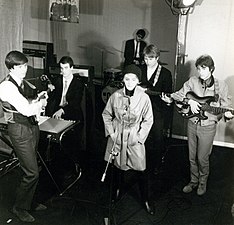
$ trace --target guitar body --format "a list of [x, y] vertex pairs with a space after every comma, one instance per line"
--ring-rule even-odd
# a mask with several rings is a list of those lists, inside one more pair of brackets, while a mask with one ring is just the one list
[[201, 111], [200, 109], [199, 113], [195, 113], [195, 114], [191, 112], [190, 106], [181, 102], [176, 102], [175, 104], [177, 108], [178, 113], [180, 113], [184, 118], [188, 119], [193, 117], [197, 117], [202, 120], [206, 120], [208, 118], [205, 114], [205, 111], [209, 111], [207, 110], [202, 110], [210, 107], [210, 103], [215, 101], [215, 97], [213, 96], [200, 97], [196, 95], [196, 94], [192, 92], [188, 92], [186, 95], [187, 98], [190, 99], [194, 100], [200, 103], [201, 105]]
[[193, 117], [197, 117], [202, 120], [206, 120], [208, 118], [204, 113], [204, 111], [200, 110], [199, 113], [193, 114], [190, 109], [190, 106], [188, 105], [182, 104], [181, 102], [177, 102], [175, 103], [178, 113], [183, 117], [186, 119], [193, 118]]

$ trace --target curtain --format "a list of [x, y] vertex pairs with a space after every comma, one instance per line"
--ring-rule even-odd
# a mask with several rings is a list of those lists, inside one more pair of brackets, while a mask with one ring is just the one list
[[[12, 50], [22, 50], [23, 32], [23, 22], [24, 0], [0, 0], [0, 29], [1, 33], [0, 44], [1, 49], [0, 54], [0, 81], [5, 77], [8, 72], [6, 67], [5, 64], [5, 60], [6, 54]], [[2, 109], [0, 104], [0, 117], [2, 117], [3, 113]], [[0, 145], [1, 147], [3, 143], [1, 143]]]
[[17, 50], [21, 51], [22, 49], [23, 33], [23, 20], [24, 4], [24, 0], [0, 0], [0, 29], [1, 33], [0, 44], [1, 48], [0, 55], [0, 80], [1, 80], [6, 76], [7, 70], [4, 63], [6, 54], [10, 51], [13, 50]]

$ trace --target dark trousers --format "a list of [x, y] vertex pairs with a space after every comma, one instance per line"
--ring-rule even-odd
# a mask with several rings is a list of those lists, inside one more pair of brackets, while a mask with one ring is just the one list
[[32, 126], [28, 126], [21, 124], [16, 123], [14, 124], [8, 124], [8, 133], [17, 157], [18, 157], [23, 174], [21, 178], [20, 184], [17, 188], [15, 201], [14, 206], [22, 209], [29, 210], [31, 209], [32, 202], [39, 178], [39, 174], [37, 160], [37, 148], [39, 137], [39, 127], [36, 125]]
[[163, 131], [164, 133], [164, 122], [163, 118], [158, 118], [156, 117], [153, 124], [148, 137], [145, 144], [146, 148], [146, 161], [147, 169], [150, 170], [154, 169], [155, 168], [159, 168], [161, 165], [162, 161], [162, 157], [165, 150], [164, 136]]
[[[112, 196], [113, 198], [116, 194], [117, 190], [119, 190], [120, 194], [121, 195], [122, 195], [124, 190], [122, 189], [128, 189], [126, 186], [124, 176], [129, 172], [131, 172], [134, 177], [136, 178], [132, 179], [137, 182], [139, 189], [141, 197], [141, 201], [145, 202], [148, 201], [149, 197], [149, 176], [147, 172], [146, 171], [124, 171], [119, 169], [114, 166], [113, 167], [113, 179], [112, 192]], [[133, 184], [135, 183], [134, 181]]]
[[73, 129], [68, 132], [67, 133], [64, 138], [63, 143], [64, 149], [64, 153], [66, 153], [73, 162], [78, 163], [80, 160], [80, 155], [82, 150], [87, 150], [85, 149], [84, 148], [84, 142], [85, 142], [84, 138], [86, 138], [86, 134], [84, 134], [84, 123], [82, 122], [78, 123]]

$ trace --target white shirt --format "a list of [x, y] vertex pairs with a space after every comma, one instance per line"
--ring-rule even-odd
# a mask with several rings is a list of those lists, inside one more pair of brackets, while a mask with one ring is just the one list
[[[10, 81], [3, 81], [0, 85], [0, 99], [7, 102], [16, 108], [17, 111], [23, 115], [29, 117], [29, 116], [38, 115], [40, 112], [42, 107], [42, 103], [39, 101], [40, 102], [31, 103], [19, 92], [18, 87], [17, 87]], [[17, 77], [18, 78], [12, 76], [12, 77], [19, 85], [21, 82], [21, 80]]]

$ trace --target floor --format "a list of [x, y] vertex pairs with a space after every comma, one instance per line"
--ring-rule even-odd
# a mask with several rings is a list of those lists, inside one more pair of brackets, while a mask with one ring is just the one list
[[[166, 154], [162, 168], [159, 174], [150, 176], [150, 192], [151, 200], [154, 204], [156, 213], [152, 216], [146, 213], [139, 201], [138, 187], [134, 183], [130, 185], [127, 193], [123, 196], [121, 200], [114, 205], [109, 203], [110, 198], [111, 166], [108, 167], [106, 176], [104, 182], [101, 181], [106, 165], [103, 159], [105, 144], [104, 134], [98, 130], [95, 130], [96, 137], [90, 148], [85, 151], [79, 152], [79, 164], [81, 168], [81, 176], [77, 182], [60, 197], [59, 192], [42, 163], [40, 163], [41, 170], [40, 175], [40, 180], [36, 197], [49, 208], [45, 211], [31, 213], [36, 218], [35, 225], [233, 225], [234, 221], [231, 212], [231, 207], [233, 203], [234, 193], [234, 153], [233, 149], [218, 147], [214, 147], [210, 162], [210, 174], [207, 193], [201, 197], [197, 196], [196, 192], [185, 194], [181, 191], [183, 186], [189, 181], [189, 168], [186, 142], [178, 140], [170, 140], [168, 144], [168, 150]], [[14, 200], [15, 186], [19, 180], [20, 170], [18, 166], [0, 178], [0, 225], [10, 224], [13, 225], [20, 225], [25, 223], [19, 221], [11, 212], [11, 208]], [[60, 157], [55, 157], [51, 162], [47, 162], [48, 167], [59, 187], [60, 191], [65, 189], [75, 178], [75, 167], [67, 155], [59, 153]], [[127, 178], [131, 179], [131, 172]]]

